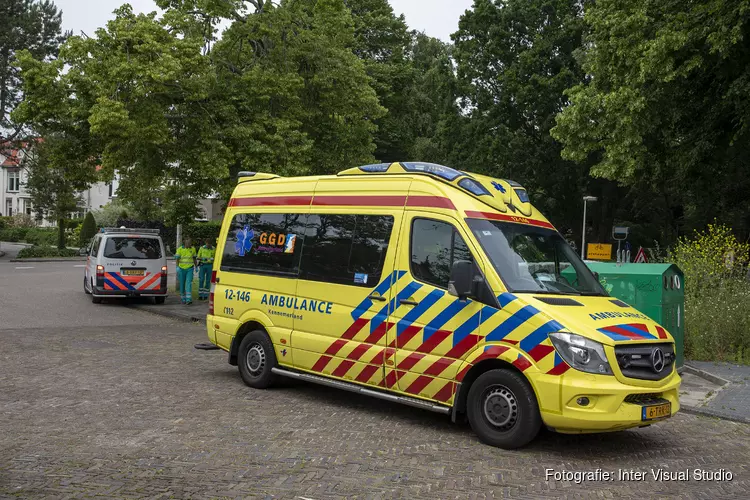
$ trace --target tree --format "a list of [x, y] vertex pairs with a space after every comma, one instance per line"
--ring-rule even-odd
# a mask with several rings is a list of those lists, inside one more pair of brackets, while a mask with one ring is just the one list
[[674, 239], [677, 227], [683, 231], [703, 227], [716, 215], [746, 236], [750, 230], [750, 208], [746, 202], [750, 181], [747, 168], [750, 144], [748, 102], [750, 63], [750, 42], [746, 36], [750, 27], [750, 1], [701, 0], [693, 2], [670, 0], [598, 0], [589, 7], [585, 17], [589, 31], [583, 59], [588, 79], [572, 86], [567, 92], [571, 104], [559, 114], [553, 135], [564, 143], [563, 157], [580, 162], [594, 160], [592, 175], [614, 180], [634, 189], [643, 187], [657, 195], [647, 205], [660, 225], [674, 229], [665, 235]]
[[95, 235], [97, 231], [97, 223], [92, 212], [90, 210], [86, 215], [82, 224], [80, 232], [80, 244], [83, 248]]
[[587, 166], [560, 158], [561, 145], [548, 135], [556, 115], [565, 105], [564, 90], [582, 81], [584, 74], [574, 56], [581, 45], [584, 28], [582, 4], [579, 0], [475, 0], [473, 8], [460, 18], [458, 31], [453, 35], [462, 115], [450, 118], [443, 128], [453, 164], [460, 168], [518, 181], [528, 188], [540, 210], [552, 215], [555, 222], [564, 233], [566, 229], [577, 230], [581, 207], [581, 196], [587, 185]]
[[16, 64], [18, 51], [26, 50], [39, 60], [47, 60], [56, 57], [60, 45], [65, 38], [61, 33], [61, 13], [50, 0], [0, 0], [0, 139], [4, 134], [13, 141], [21, 131], [20, 125], [12, 122], [10, 115], [22, 98], [21, 80], [20, 71]]

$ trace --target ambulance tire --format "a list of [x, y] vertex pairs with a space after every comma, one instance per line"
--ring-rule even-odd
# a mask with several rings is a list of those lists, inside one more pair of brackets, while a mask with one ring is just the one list
[[254, 330], [246, 335], [243, 339], [240, 345], [238, 355], [238, 367], [242, 378], [246, 385], [259, 389], [264, 389], [270, 387], [275, 381], [277, 377], [271, 372], [272, 368], [276, 366], [277, 362], [273, 346], [266, 332], [259, 330]]
[[511, 369], [495, 369], [486, 372], [479, 376], [470, 387], [467, 403], [468, 422], [483, 443], [506, 449], [522, 448], [536, 437], [541, 427], [542, 422], [535, 393], [523, 376]]

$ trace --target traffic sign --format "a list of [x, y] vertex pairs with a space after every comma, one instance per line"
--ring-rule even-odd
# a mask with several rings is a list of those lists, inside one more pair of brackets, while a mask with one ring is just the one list
[[647, 263], [648, 261], [644, 251], [643, 247], [639, 247], [639, 250], [635, 258], [634, 263]]
[[587, 247], [587, 258], [591, 260], [602, 260], [607, 261], [611, 260], [612, 246], [611, 244], [589, 243]]

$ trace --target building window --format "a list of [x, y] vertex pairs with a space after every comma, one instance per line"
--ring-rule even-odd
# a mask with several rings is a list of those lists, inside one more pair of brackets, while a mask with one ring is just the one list
[[109, 183], [108, 186], [108, 197], [111, 198], [113, 197], [114, 191], [113, 187], [113, 183]]
[[30, 216], [32, 215], [32, 204], [30, 199], [22, 199], [23, 209], [22, 207], [23, 212]]
[[8, 192], [18, 192], [20, 189], [20, 172], [17, 170], [8, 170]]
[[11, 216], [13, 215], [12, 204], [12, 199], [7, 199], [6, 202], [6, 216]]

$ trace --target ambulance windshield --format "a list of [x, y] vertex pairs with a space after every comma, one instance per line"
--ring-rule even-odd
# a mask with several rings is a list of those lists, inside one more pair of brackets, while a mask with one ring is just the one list
[[475, 219], [467, 219], [469, 226], [501, 278], [510, 291], [520, 293], [524, 292], [542, 294], [587, 295], [606, 296], [606, 293], [592, 273], [566, 241], [554, 230], [523, 224]]

